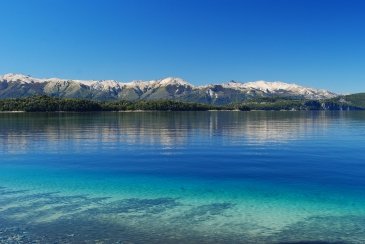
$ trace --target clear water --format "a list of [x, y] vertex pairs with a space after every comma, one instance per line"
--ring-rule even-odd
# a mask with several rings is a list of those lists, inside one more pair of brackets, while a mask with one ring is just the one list
[[361, 112], [135, 112], [131, 113], [0, 113], [0, 243], [115, 243], [273, 243], [314, 242], [365, 243], [365, 113]]

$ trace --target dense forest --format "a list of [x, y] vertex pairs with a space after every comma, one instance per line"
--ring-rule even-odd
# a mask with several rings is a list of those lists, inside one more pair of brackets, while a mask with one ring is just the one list
[[0, 111], [15, 111], [38, 112], [67, 111], [122, 111], [145, 110], [168, 111], [200, 111], [215, 110], [228, 109], [228, 108], [203, 104], [182, 102], [165, 100], [147, 101], [138, 101], [134, 102], [126, 101], [96, 101], [81, 99], [57, 98], [46, 96], [33, 96], [27, 98], [5, 99], [0, 100]]
[[98, 101], [81, 99], [59, 98], [44, 96], [34, 96], [25, 98], [7, 99], [0, 100], [0, 111], [15, 111], [38, 112], [73, 111], [77, 112], [86, 111], [131, 111], [140, 110], [163, 111], [196, 111], [219, 110], [239, 110], [243, 111], [258, 110], [365, 110], [365, 94], [354, 94], [356, 95], [342, 96], [337, 98], [325, 100], [304, 100], [278, 97], [264, 98], [258, 98], [238, 103], [221, 106], [167, 100], [139, 101], [134, 102], [121, 100], [122, 101]]

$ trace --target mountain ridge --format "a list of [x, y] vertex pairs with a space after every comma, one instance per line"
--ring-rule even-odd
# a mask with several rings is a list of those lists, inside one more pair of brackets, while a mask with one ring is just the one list
[[219, 84], [213, 84], [196, 86], [181, 78], [175, 77], [171, 77], [155, 80], [136, 80], [129, 82], [122, 82], [114, 80], [75, 80], [55, 78], [36, 78], [29, 75], [10, 73], [0, 76], [0, 98], [10, 98], [25, 97], [35, 95], [44, 95], [71, 98], [78, 98], [98, 100], [127, 100], [131, 101], [142, 100], [153, 100], [166, 99], [189, 102], [195, 102], [211, 104], [228, 104], [234, 102], [240, 102], [251, 98], [262, 97], [288, 97], [308, 99], [326, 99], [338, 96], [337, 94], [327, 90], [310, 88], [295, 84], [282, 82], [278, 81], [272, 82], [265, 81], [245, 82], [230, 81]]

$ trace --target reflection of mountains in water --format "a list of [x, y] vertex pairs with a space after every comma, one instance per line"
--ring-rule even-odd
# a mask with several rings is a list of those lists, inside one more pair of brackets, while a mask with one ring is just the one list
[[114, 147], [116, 143], [172, 146], [183, 146], [190, 138], [199, 137], [199, 140], [208, 140], [214, 136], [222, 138], [224, 143], [239, 143], [244, 140], [254, 143], [274, 142], [294, 140], [315, 132], [317, 134], [327, 129], [329, 124], [336, 121], [340, 118], [353, 118], [353, 113], [308, 112], [231, 112], [142, 112], [120, 113], [40, 113], [0, 114], [0, 138], [2, 147], [6, 147], [7, 151], [17, 151], [32, 149], [35, 141], [39, 150], [42, 145], [46, 149], [51, 149], [63, 142], [73, 143], [72, 149], [90, 149], [101, 150], [105, 147]]

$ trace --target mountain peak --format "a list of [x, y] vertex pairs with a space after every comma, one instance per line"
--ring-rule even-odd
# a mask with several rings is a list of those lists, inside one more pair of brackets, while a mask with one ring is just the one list
[[275, 81], [271, 82], [262, 80], [257, 81], [249, 82], [244, 83], [233, 81], [223, 84], [223, 87], [228, 88], [244, 91], [253, 90], [257, 90], [265, 93], [272, 94], [280, 94], [285, 93], [296, 94], [310, 99], [327, 98], [331, 98], [337, 96], [337, 94], [324, 90], [304, 87], [296, 84], [291, 83], [287, 83], [280, 81]]
[[298, 85], [279, 81], [268, 82], [270, 81], [258, 80], [260, 81], [256, 81], [244, 83], [246, 87], [269, 90], [276, 90], [292, 88], [296, 87], [297, 88], [305, 88]]
[[29, 75], [22, 74], [20, 73], [8, 73], [1, 76], [3, 77], [1, 78], [6, 79], [25, 79], [29, 78], [28, 79], [32, 77]]
[[22, 74], [16, 73], [8, 73], [1, 76], [0, 77], [3, 80], [5, 80], [14, 82], [29, 83], [37, 82], [39, 80], [34, 78], [29, 75]]
[[188, 86], [192, 86], [192, 85], [183, 79], [182, 78], [174, 77], [169, 77], [159, 80], [159, 84], [167, 86], [165, 85], [177, 85]]

